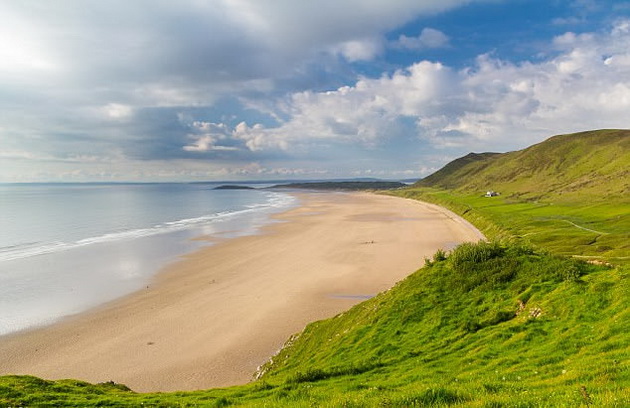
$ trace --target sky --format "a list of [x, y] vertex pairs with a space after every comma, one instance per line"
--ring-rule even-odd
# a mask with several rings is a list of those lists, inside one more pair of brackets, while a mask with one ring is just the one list
[[630, 127], [630, 0], [169, 0], [1, 0], [0, 5], [0, 182], [170, 181], [364, 178], [407, 179], [426, 176], [450, 161], [471, 152], [519, 150], [554, 135], [594, 129]]

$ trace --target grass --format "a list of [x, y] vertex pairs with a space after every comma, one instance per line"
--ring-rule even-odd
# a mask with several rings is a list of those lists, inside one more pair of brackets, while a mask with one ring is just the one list
[[524, 201], [502, 196], [487, 198], [479, 194], [462, 193], [432, 188], [412, 188], [396, 191], [396, 195], [432, 202], [447, 207], [478, 226], [486, 236], [496, 239], [511, 239], [545, 249], [557, 254], [595, 259], [616, 263], [630, 263], [630, 201], [624, 197], [616, 199], [572, 199], [553, 197], [536, 201]]
[[[616, 263], [629, 263], [630, 257], [630, 130], [599, 130], [556, 136], [523, 150], [501, 154], [471, 154], [454, 161], [409, 189], [399, 190], [396, 195], [437, 203], [449, 208], [472, 222], [490, 238], [513, 239], [564, 255], [595, 259]], [[500, 191], [500, 196], [488, 198], [482, 196], [488, 190]]]
[[621, 198], [630, 194], [630, 130], [616, 130], [610, 129], [555, 136], [543, 142], [519, 151], [500, 154], [471, 154], [450, 163], [440, 170], [417, 183], [417, 187], [431, 187], [465, 192], [486, 191], [491, 189], [520, 200], [536, 200], [553, 196], [578, 200], [588, 198]]
[[245, 386], [194, 392], [136, 394], [123, 386], [108, 383], [95, 385], [73, 380], [47, 381], [32, 377], [0, 376], [0, 406], [136, 406], [367, 407], [449, 406], [494, 407], [587, 406], [628, 406], [630, 402], [630, 344], [627, 333], [630, 311], [627, 307], [630, 271], [626, 266], [611, 267], [590, 264], [521, 245], [491, 242], [462, 245], [450, 253], [437, 253], [429, 264], [389, 290], [333, 318], [313, 323], [292, 339], [266, 367], [262, 378]]

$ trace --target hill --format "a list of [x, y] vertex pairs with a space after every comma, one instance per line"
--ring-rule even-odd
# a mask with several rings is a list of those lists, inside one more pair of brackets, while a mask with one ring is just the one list
[[[433, 202], [447, 207], [471, 221], [489, 237], [516, 239], [560, 254], [619, 263], [630, 262], [630, 130], [600, 130], [555, 136], [523, 150], [501, 154], [492, 153], [467, 155], [448, 164], [440, 170], [396, 195]], [[487, 198], [483, 196], [488, 190], [497, 191], [500, 196]]]
[[311, 182], [295, 183], [281, 184], [270, 187], [276, 189], [301, 189], [322, 190], [345, 191], [383, 190], [389, 190], [407, 187], [407, 185], [401, 182], [383, 181], [327, 181], [325, 182]]
[[630, 130], [601, 130], [555, 136], [523, 150], [501, 154], [493, 153], [471, 154], [447, 164], [444, 168], [415, 184], [414, 187], [433, 187], [454, 190], [460, 192], [484, 192], [488, 190], [500, 191], [504, 195], [528, 199], [536, 199], [558, 197], [563, 195], [600, 198], [614, 196], [630, 195]]
[[485, 153], [470, 153], [449, 163], [441, 169], [425, 178], [418, 181], [413, 185], [417, 187], [421, 186], [438, 187], [449, 189], [461, 187], [462, 180], [468, 179], [476, 175], [492, 163], [496, 159], [502, 155], [499, 153], [494, 153], [489, 152]]

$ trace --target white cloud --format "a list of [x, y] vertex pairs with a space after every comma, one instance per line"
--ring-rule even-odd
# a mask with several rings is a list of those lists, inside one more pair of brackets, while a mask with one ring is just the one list
[[[219, 124], [210, 122], [196, 121], [189, 126], [193, 132], [187, 136], [194, 141], [191, 143], [183, 147], [183, 151], [194, 152], [227, 151], [237, 151], [239, 147], [222, 144], [229, 138], [229, 128], [224, 124]], [[182, 120], [181, 115], [179, 120]]]
[[[393, 0], [386, 2], [371, 0], [325, 0], [314, 2], [283, 0], [262, 1], [254, 0], [109, 1], [83, 0], [79, 8], [74, 0], [38, 1], [7, 0], [0, 2], [0, 119], [3, 127], [0, 143], [13, 151], [31, 150], [38, 156], [58, 156], [70, 151], [81, 154], [95, 150], [120, 150], [132, 158], [157, 159], [195, 153], [243, 150], [254, 152], [288, 147], [283, 137], [267, 137], [268, 130], [258, 125], [236, 130], [225, 140], [193, 131], [191, 137], [182, 144], [188, 130], [174, 117], [177, 111], [209, 108], [226, 98], [272, 94], [271, 99], [294, 88], [308, 89], [315, 84], [320, 88], [330, 78], [338, 82], [340, 66], [349, 75], [348, 62], [369, 60], [382, 53], [385, 33], [424, 14], [435, 13], [478, 0]], [[317, 75], [321, 73], [329, 77], [322, 81]]]
[[403, 34], [399, 36], [398, 40], [392, 43], [392, 47], [413, 50], [419, 50], [445, 47], [449, 45], [449, 37], [441, 31], [431, 28], [424, 28], [419, 36], [415, 37], [409, 37]]
[[381, 53], [383, 49], [382, 41], [376, 38], [375, 39], [353, 40], [342, 43], [332, 48], [350, 62], [363, 61], [371, 60]]
[[247, 148], [251, 151], [258, 151], [274, 149], [281, 149], [286, 150], [288, 146], [286, 141], [274, 138], [265, 128], [263, 125], [259, 124], [250, 127], [244, 122], [240, 122], [235, 128], [232, 133], [233, 137], [244, 142]]
[[630, 25], [629, 20], [618, 20], [607, 33], [565, 34], [554, 39], [553, 44], [559, 53], [546, 61], [514, 64], [485, 55], [479, 56], [474, 66], [457, 72], [439, 63], [423, 61], [389, 75], [374, 79], [362, 78], [354, 85], [327, 92], [302, 92], [293, 94], [277, 105], [291, 118], [277, 128], [243, 127], [239, 133], [240, 138], [252, 141], [248, 146], [263, 149], [279, 148], [298, 151], [306, 146], [343, 144], [368, 147], [384, 143], [393, 133], [406, 131], [439, 147], [466, 146], [470, 149], [499, 150], [523, 147], [552, 134], [598, 128], [627, 128], [630, 109]]
[[330, 174], [329, 170], [323, 169], [318, 170], [310, 168], [290, 167], [276, 167], [266, 166], [258, 162], [252, 162], [245, 165], [232, 167], [225, 167], [220, 170], [224, 175], [251, 177], [260, 176], [275, 177], [279, 176], [286, 177], [304, 176], [313, 177], [323, 177]]
[[283, 103], [285, 114], [290, 115], [291, 119], [280, 127], [267, 129], [261, 126], [242, 126], [239, 130], [239, 137], [249, 141], [248, 146], [258, 149], [271, 148], [289, 149], [314, 144], [346, 143], [353, 144], [359, 143], [365, 147], [369, 147], [379, 144], [396, 130], [398, 120], [404, 117], [414, 117], [436, 111], [443, 102], [439, 98], [447, 96], [454, 90], [450, 84], [455, 74], [441, 64], [423, 61], [404, 70], [378, 79], [361, 79], [352, 87], [346, 86], [333, 91], [317, 93], [308, 91], [290, 95]]
[[129, 105], [114, 103], [109, 103], [103, 107], [103, 111], [108, 118], [119, 120], [126, 119], [133, 115], [133, 109]]
[[465, 4], [471, 0], [392, 0], [387, 2], [355, 0], [325, 0], [314, 2], [279, 0], [264, 2], [256, 0], [216, 0], [209, 2], [186, 0], [175, 2], [144, 0], [131, 2], [120, 0], [105, 2], [86, 0], [78, 8], [75, 1], [31, 2], [10, 0], [0, 3], [0, 83], [7, 74], [26, 93], [30, 85], [46, 83], [46, 90], [39, 87], [33, 91], [66, 103], [77, 103], [67, 97], [73, 93], [85, 100], [88, 95], [99, 106], [109, 102], [113, 93], [119, 102], [136, 108], [146, 106], [198, 106], [212, 103], [220, 96], [245, 90], [269, 91], [277, 79], [295, 75], [301, 66], [316, 62], [320, 64], [339, 55], [350, 61], [370, 60], [381, 52], [384, 33], [423, 14], [437, 12]]
[[[427, 142], [448, 157], [457, 147], [476, 150], [502, 150], [521, 147], [555, 133], [603, 127], [628, 127], [627, 113], [630, 108], [630, 20], [618, 19], [608, 32], [570, 33], [557, 37], [549, 46], [552, 58], [514, 64], [483, 54], [467, 69], [457, 70], [439, 62], [421, 61], [377, 78], [357, 78], [355, 83], [325, 92], [303, 90], [347, 82], [355, 67], [347, 62], [367, 61], [383, 55], [385, 47], [397, 46], [408, 51], [449, 46], [449, 38], [437, 29], [426, 28], [416, 37], [403, 36], [387, 44], [384, 35], [419, 17], [466, 4], [474, 0], [324, 0], [320, 1], [258, 0], [107, 1], [84, 0], [78, 8], [75, 1], [33, 2], [9, 0], [0, 3], [0, 116], [0, 148], [18, 176], [21, 171], [37, 177], [33, 164], [50, 158], [87, 163], [93, 151], [116, 158], [115, 168], [106, 168], [106, 162], [89, 174], [113, 174], [128, 169], [131, 178], [153, 175], [166, 163], [157, 160], [188, 158], [173, 165], [183, 168], [181, 176], [220, 174], [222, 168], [236, 169], [245, 161], [260, 161], [268, 175], [276, 169], [301, 169], [286, 162], [275, 166], [264, 162], [264, 157], [297, 158], [321, 167], [324, 159], [354, 152], [370, 163], [385, 149], [392, 159], [398, 152], [413, 155], [418, 148], [418, 160], [429, 163]], [[238, 166], [227, 165], [218, 159], [238, 157]], [[185, 112], [191, 119], [177, 121], [176, 112]], [[232, 111], [234, 101], [252, 100]], [[233, 105], [219, 106], [227, 95]], [[596, 5], [591, 1], [579, 1], [575, 5]], [[163, 172], [177, 178], [175, 169]], [[150, 160], [156, 160], [153, 166], [142, 167]], [[132, 156], [146, 161], [134, 164]]]
[[0, 7], [0, 44], [0, 74], [9, 75], [15, 79], [27, 75], [48, 75], [53, 74], [60, 68], [60, 64], [47, 45], [46, 39], [39, 31], [37, 25], [18, 12]]
[[572, 17], [561, 17], [555, 18], [552, 20], [552, 24], [560, 26], [565, 25], [574, 25], [586, 22], [584, 18], [580, 17], [570, 16]]

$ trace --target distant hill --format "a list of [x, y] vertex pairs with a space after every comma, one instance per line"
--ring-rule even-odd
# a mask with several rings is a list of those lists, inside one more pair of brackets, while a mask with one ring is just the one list
[[252, 187], [243, 185], [221, 185], [219, 186], [214, 188], [213, 190], [252, 190], [256, 188]]
[[438, 171], [415, 183], [414, 186], [425, 186], [438, 187], [450, 189], [461, 187], [461, 182], [485, 169], [489, 165], [496, 159], [503, 154], [497, 153], [485, 152], [487, 153], [470, 153], [449, 163]]
[[388, 190], [406, 187], [407, 185], [400, 182], [378, 181], [331, 181], [327, 182], [312, 182], [296, 183], [282, 184], [271, 187], [274, 188], [306, 189], [320, 190], [342, 190], [347, 191], [370, 190]]
[[540, 143], [522, 150], [502, 154], [494, 153], [469, 154], [450, 163], [435, 173], [416, 183], [415, 187], [435, 187], [470, 193], [477, 191], [481, 194], [489, 190], [497, 191], [502, 194], [534, 199], [542, 197], [579, 194], [583, 196], [596, 197], [630, 195], [630, 130], [597, 130], [571, 134], [554, 136]]

